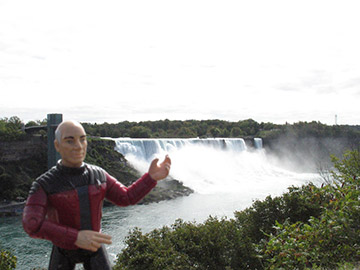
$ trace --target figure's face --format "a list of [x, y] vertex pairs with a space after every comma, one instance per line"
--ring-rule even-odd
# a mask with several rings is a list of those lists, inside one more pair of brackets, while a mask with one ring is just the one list
[[80, 167], [82, 164], [86, 156], [87, 147], [87, 143], [86, 134], [84, 130], [81, 125], [76, 125], [72, 123], [65, 123], [61, 128], [61, 139], [59, 143], [56, 139], [55, 142], [55, 148], [60, 154], [62, 158], [62, 165], [69, 167]]

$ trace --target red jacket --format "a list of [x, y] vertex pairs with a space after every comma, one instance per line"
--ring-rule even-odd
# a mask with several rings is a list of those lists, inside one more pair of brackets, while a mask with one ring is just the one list
[[155, 187], [157, 182], [147, 173], [127, 188], [102, 169], [96, 166], [85, 164], [80, 168], [67, 168], [58, 163], [57, 165], [41, 176], [34, 182], [25, 206], [23, 214], [23, 226], [25, 231], [32, 237], [50, 240], [55, 245], [61, 248], [68, 249], [79, 249], [75, 244], [79, 230], [86, 229], [97, 231], [101, 230], [102, 207], [104, 198], [119, 206], [126, 206], [135, 204], [138, 202]]

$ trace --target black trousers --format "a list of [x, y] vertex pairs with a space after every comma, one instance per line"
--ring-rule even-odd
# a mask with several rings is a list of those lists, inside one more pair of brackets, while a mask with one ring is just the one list
[[111, 270], [111, 267], [105, 247], [103, 245], [95, 252], [93, 252], [81, 249], [75, 250], [67, 250], [59, 248], [60, 247], [53, 246], [48, 270], [74, 270], [77, 263], [82, 263], [85, 270]]

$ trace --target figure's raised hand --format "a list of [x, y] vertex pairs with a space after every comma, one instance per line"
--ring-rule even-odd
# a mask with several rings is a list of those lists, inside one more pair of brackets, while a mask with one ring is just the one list
[[167, 154], [163, 162], [159, 164], [158, 163], [159, 159], [157, 158], [154, 159], [151, 163], [148, 173], [150, 174], [151, 178], [157, 181], [161, 180], [167, 177], [168, 176], [171, 165], [171, 160]]

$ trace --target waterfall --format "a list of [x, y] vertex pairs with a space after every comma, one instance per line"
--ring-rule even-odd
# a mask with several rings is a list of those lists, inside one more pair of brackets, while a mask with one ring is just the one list
[[260, 138], [254, 138], [254, 145], [256, 149], [262, 149], [263, 147], [262, 139]]
[[196, 192], [204, 194], [225, 193], [250, 192], [265, 193], [269, 190], [277, 189], [282, 192], [290, 185], [304, 182], [306, 176], [291, 172], [273, 165], [262, 146], [262, 142], [261, 138], [255, 138], [253, 142], [247, 145], [244, 139], [237, 138], [191, 139], [141, 139], [119, 138], [116, 141], [116, 150], [123, 154], [128, 161], [137, 169], [141, 172], [146, 172], [152, 159], [158, 157], [161, 161], [167, 153], [172, 158], [172, 164], [170, 175], [192, 189]]
[[[132, 155], [139, 159], [146, 161], [150, 161], [156, 156], [163, 153], [167, 153], [177, 149], [178, 150], [185, 147], [196, 146], [202, 146], [209, 147], [215, 149], [229, 150], [239, 152], [247, 150], [247, 146], [244, 139], [228, 138], [200, 139], [196, 138], [192, 139], [140, 139], [120, 138], [116, 140], [116, 150], [126, 156]], [[253, 141], [256, 149], [261, 149], [263, 144], [255, 142], [262, 139], [257, 138]]]

